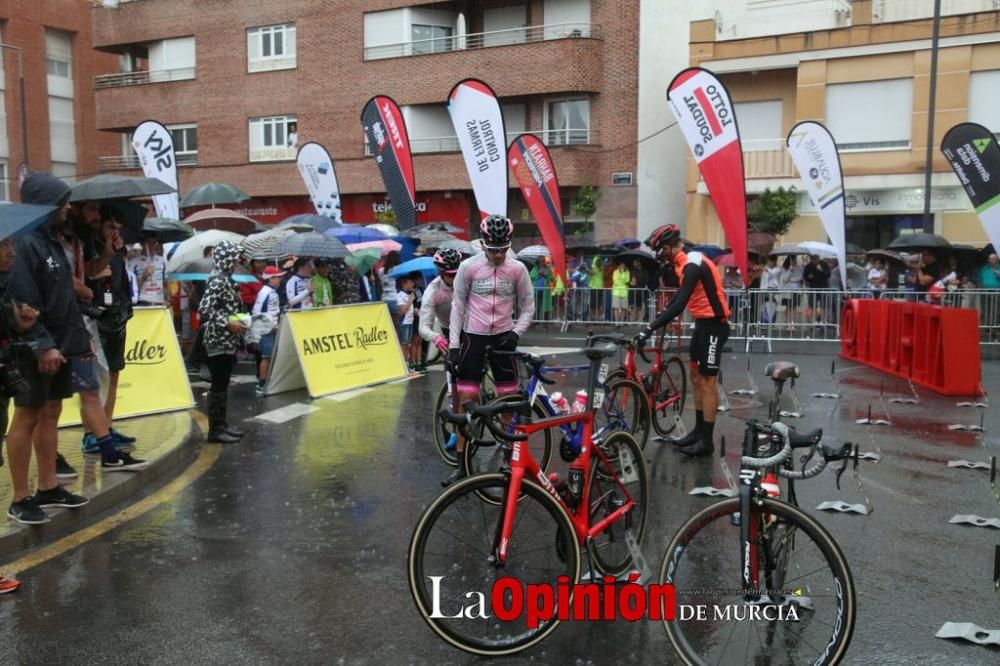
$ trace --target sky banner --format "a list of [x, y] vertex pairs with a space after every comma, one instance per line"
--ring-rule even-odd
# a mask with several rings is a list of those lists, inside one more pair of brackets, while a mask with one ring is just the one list
[[342, 224], [341, 204], [338, 183], [332, 159], [325, 147], [317, 142], [308, 142], [300, 147], [297, 154], [297, 166], [309, 193], [312, 201], [318, 214], [329, 217]]
[[175, 193], [152, 196], [158, 217], [180, 220], [179, 207], [179, 191], [175, 153], [171, 133], [161, 123], [148, 119], [137, 126], [132, 136], [132, 146], [139, 159], [145, 176], [156, 178], [176, 189]]
[[508, 151], [508, 162], [528, 206], [537, 224], [543, 239], [551, 254], [557, 273], [565, 279], [566, 273], [565, 250], [565, 242], [558, 182], [554, 166], [548, 151], [542, 142], [532, 134], [521, 134], [513, 141]]
[[507, 215], [508, 191], [508, 168], [506, 156], [506, 136], [500, 104], [493, 90], [484, 82], [474, 79], [466, 79], [455, 85], [448, 98], [448, 110], [456, 132], [481, 216], [485, 217], [491, 214]]
[[696, 160], [745, 284], [748, 280], [746, 199], [742, 151], [734, 110], [728, 91], [712, 72], [702, 68], [693, 67], [684, 70], [675, 76], [668, 88], [667, 99]]
[[964, 122], [952, 127], [942, 139], [941, 150], [950, 163], [966, 191], [995, 250], [1000, 250], [1000, 148], [995, 137], [987, 128], [975, 123]]
[[395, 101], [386, 96], [374, 96], [366, 103], [361, 114], [361, 120], [371, 152], [375, 157], [391, 204], [395, 213], [397, 226], [403, 231], [416, 225], [415, 182], [410, 144], [403, 115]]
[[843, 179], [838, 150], [833, 137], [824, 125], [813, 121], [803, 121], [793, 127], [786, 138], [786, 145], [812, 203], [817, 210], [827, 235], [836, 251], [843, 285], [847, 285], [847, 275], [845, 223], [845, 208]]

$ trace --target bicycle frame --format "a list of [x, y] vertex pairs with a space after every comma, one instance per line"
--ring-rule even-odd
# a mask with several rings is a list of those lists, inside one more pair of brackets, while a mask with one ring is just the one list
[[616, 473], [615, 483], [626, 499], [623, 505], [594, 525], [590, 525], [590, 470], [591, 456], [595, 453], [605, 463], [609, 463], [600, 447], [593, 447], [592, 434], [594, 419], [593, 411], [576, 414], [564, 415], [515, 425], [515, 432], [527, 436], [548, 428], [569, 426], [574, 423], [579, 424], [575, 429], [582, 432], [581, 452], [573, 464], [582, 467], [584, 473], [580, 499], [573, 509], [564, 500], [531, 453], [525, 441], [512, 442], [510, 481], [504, 492], [501, 502], [504, 507], [503, 518], [494, 541], [494, 551], [497, 555], [497, 564], [502, 565], [506, 560], [507, 549], [515, 521], [518, 502], [523, 482], [536, 483], [552, 495], [568, 514], [580, 545], [604, 532], [607, 528], [630, 512], [637, 505]]

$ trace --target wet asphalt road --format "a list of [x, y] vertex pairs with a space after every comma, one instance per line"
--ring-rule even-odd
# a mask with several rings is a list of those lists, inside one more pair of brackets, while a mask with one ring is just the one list
[[[254, 421], [241, 424], [250, 431], [243, 443], [226, 447], [213, 467], [180, 495], [147, 514], [21, 575], [23, 590], [0, 598], [0, 663], [212, 664], [315, 663], [468, 663], [478, 661], [439, 642], [418, 616], [406, 585], [406, 551], [411, 531], [422, 509], [439, 493], [445, 470], [433, 449], [429, 414], [444, 375], [434, 372], [413, 381], [380, 387], [347, 400], [316, 400], [316, 411], [280, 425]], [[945, 467], [948, 459], [987, 460], [983, 444], [975, 434], [948, 432], [948, 423], [977, 423], [984, 412], [988, 434], [1000, 428], [997, 412], [955, 407], [956, 400], [921, 391], [921, 405], [889, 404], [889, 398], [910, 393], [904, 382], [885, 379], [885, 399], [893, 426], [871, 431], [854, 423], [872, 406], [879, 417], [882, 377], [875, 371], [841, 362], [831, 376], [832, 344], [822, 354], [786, 353], [773, 355], [800, 363], [804, 374], [796, 389], [805, 413], [797, 428], [824, 427], [828, 444], [855, 441], [884, 455], [880, 464], [863, 464], [862, 473], [875, 513], [866, 517], [812, 511], [823, 499], [863, 502], [848, 474], [839, 493], [831, 471], [797, 486], [801, 504], [829, 528], [843, 548], [854, 573], [860, 607], [848, 664], [997, 663], [998, 650], [933, 638], [943, 621], [973, 622], [987, 628], [1000, 628], [1000, 602], [992, 591], [993, 549], [1000, 531], [947, 524], [955, 513], [999, 517], [986, 472]], [[677, 663], [660, 623], [564, 623], [543, 644], [500, 663]], [[669, 446], [651, 440], [645, 451], [652, 481], [645, 554], [656, 571], [668, 539], [685, 518], [711, 500], [686, 495], [692, 486], [723, 483], [717, 463], [683, 460]], [[732, 396], [733, 410], [719, 417], [717, 432], [727, 437], [734, 472], [744, 417], [765, 415], [762, 399]], [[309, 402], [303, 392], [256, 400], [249, 383], [234, 387], [233, 417], [245, 418], [292, 403]], [[726, 353], [726, 389], [747, 387], [745, 355]], [[766, 398], [772, 390], [760, 372], [769, 357], [760, 353], [752, 358], [754, 379]], [[986, 389], [1000, 389], [1000, 364], [984, 367]], [[572, 340], [532, 335], [527, 344], [575, 346]], [[812, 399], [811, 392], [835, 390], [844, 395], [840, 401]], [[559, 378], [571, 393], [585, 380], [579, 375]]]

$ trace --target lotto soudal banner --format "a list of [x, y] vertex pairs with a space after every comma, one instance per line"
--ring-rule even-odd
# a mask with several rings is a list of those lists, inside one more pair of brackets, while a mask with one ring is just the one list
[[179, 208], [179, 193], [176, 160], [172, 136], [167, 128], [158, 122], [150, 120], [141, 123], [132, 134], [132, 146], [139, 159], [145, 176], [154, 177], [173, 187], [176, 191], [170, 194], [157, 195], [152, 198], [158, 216], [175, 220], [180, 219]]
[[312, 398], [402, 378], [408, 375], [390, 314], [385, 303], [367, 303], [287, 312], [282, 319], [278, 332], [275, 351], [266, 391], [270, 395], [306, 387]]
[[[161, 307], [135, 308], [133, 318], [127, 323], [125, 349], [125, 367], [119, 375], [115, 419], [185, 409], [195, 406], [182, 353], [178, 343], [170, 310]], [[59, 426], [77, 425], [81, 422], [78, 396], [65, 401]], [[106, 362], [101, 353], [98, 360], [99, 375], [105, 387], [107, 379]]]
[[309, 142], [300, 147], [297, 156], [297, 166], [304, 181], [317, 214], [329, 217], [342, 224], [341, 204], [338, 183], [332, 159], [325, 147], [317, 142]]
[[361, 114], [361, 120], [370, 148], [378, 166], [396, 217], [396, 224], [403, 231], [416, 225], [416, 212], [415, 207], [416, 195], [412, 156], [405, 122], [397, 103], [387, 96], [374, 96], [366, 103]]
[[1000, 148], [994, 135], [987, 128], [975, 123], [966, 122], [953, 126], [943, 138], [941, 150], [955, 171], [975, 209], [990, 241], [994, 247], [1000, 249]]
[[837, 252], [842, 284], [847, 285], [847, 273], [845, 223], [845, 203], [842, 171], [837, 148], [834, 139], [827, 128], [818, 122], [804, 121], [793, 127], [786, 138], [786, 146], [805, 186], [806, 191], [819, 216], [831, 243]]
[[496, 214], [507, 216], [508, 190], [508, 171], [505, 128], [499, 101], [490, 86], [478, 79], [466, 79], [455, 85], [448, 98], [448, 110], [457, 135], [481, 217]]
[[668, 89], [667, 100], [693, 153], [745, 283], [748, 281], [746, 200], [742, 151], [734, 110], [728, 91], [712, 72], [702, 68], [694, 67], [684, 70], [675, 76]]
[[508, 162], [528, 206], [538, 226], [544, 241], [550, 252], [558, 275], [566, 277], [565, 242], [558, 183], [554, 166], [546, 147], [538, 138], [530, 134], [522, 134], [513, 141], [508, 151]]

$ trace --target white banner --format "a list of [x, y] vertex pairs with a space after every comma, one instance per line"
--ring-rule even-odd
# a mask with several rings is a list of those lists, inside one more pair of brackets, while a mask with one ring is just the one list
[[338, 223], [342, 223], [341, 203], [338, 184], [332, 159], [324, 146], [315, 142], [308, 142], [299, 149], [297, 156], [297, 165], [318, 215], [330, 217]]
[[176, 220], [180, 220], [179, 207], [179, 194], [176, 161], [172, 137], [168, 129], [158, 122], [149, 120], [142, 123], [137, 127], [132, 136], [132, 146], [139, 159], [145, 176], [156, 178], [173, 187], [178, 192], [154, 196], [153, 200], [158, 216]]
[[786, 145], [812, 204], [816, 208], [830, 242], [836, 250], [843, 285], [847, 285], [847, 274], [845, 226], [845, 204], [842, 172], [835, 140], [825, 126], [813, 121], [803, 121], [793, 127], [786, 139]]
[[668, 101], [698, 164], [739, 138], [734, 111], [728, 93], [711, 72], [696, 68], [689, 68], [676, 77], [668, 90]]
[[448, 110], [459, 141], [476, 200], [482, 217], [493, 214], [507, 216], [508, 192], [508, 173], [506, 136], [500, 104], [491, 88], [483, 82], [475, 79], [466, 79], [452, 89], [448, 102]]

